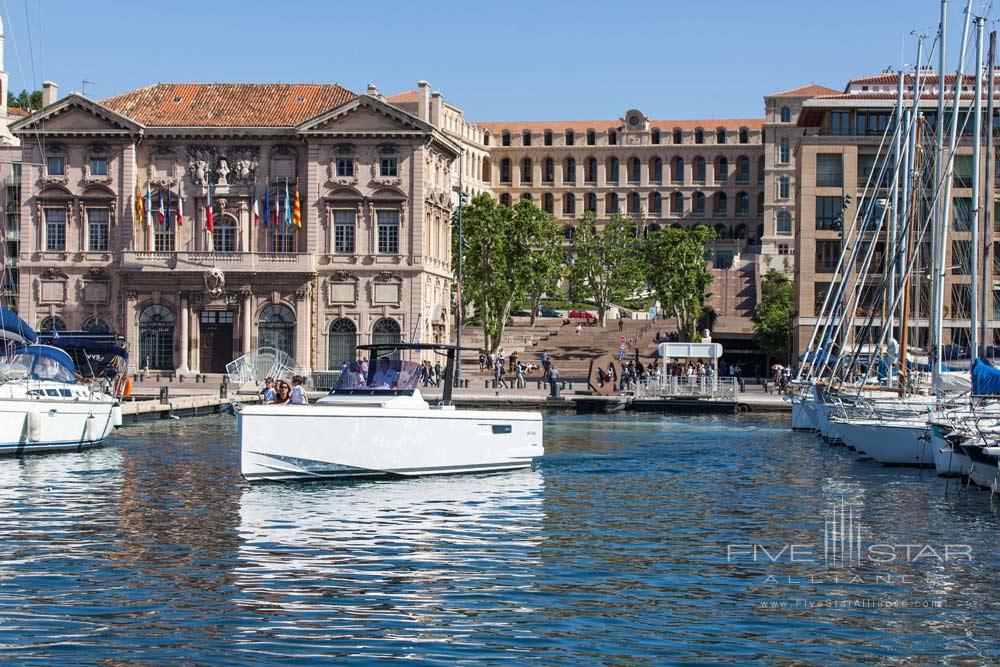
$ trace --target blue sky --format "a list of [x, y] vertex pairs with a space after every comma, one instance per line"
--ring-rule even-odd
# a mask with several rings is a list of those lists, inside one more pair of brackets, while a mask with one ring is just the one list
[[[634, 106], [653, 118], [754, 117], [762, 115], [762, 95], [813, 82], [841, 89], [849, 77], [899, 65], [904, 37], [908, 62], [913, 56], [912, 29], [932, 34], [938, 25], [938, 0], [841, 0], [834, 2], [759, 0], [700, 1], [552, 2], [514, 0], [502, 3], [462, 2], [379, 2], [216, 0], [129, 1], [3, 0], [7, 42], [5, 62], [13, 90], [36, 87], [44, 78], [58, 82], [61, 93], [79, 89], [87, 78], [87, 94], [98, 99], [159, 81], [182, 82], [235, 81], [335, 82], [361, 93], [370, 81], [389, 94], [414, 87], [416, 80], [426, 79], [473, 120], [539, 120], [617, 118]], [[964, 3], [952, 0], [951, 24], [957, 44]]]

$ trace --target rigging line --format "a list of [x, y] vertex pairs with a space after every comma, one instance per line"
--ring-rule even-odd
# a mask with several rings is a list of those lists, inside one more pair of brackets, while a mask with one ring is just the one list
[[[11, 33], [10, 37], [13, 45], [19, 73], [22, 82], [26, 79], [25, 75], [25, 71], [18, 46], [18, 41], [14, 32], [14, 25], [11, 19], [7, 0], [1, 0], [3, 5], [7, 31]], [[42, 159], [44, 159], [44, 151], [43, 138], [37, 134], [35, 138], [41, 152]], [[30, 115], [30, 98], [28, 108], [24, 110]]]
[[[39, 85], [39, 78], [35, 66], [33, 51], [33, 45], [31, 37], [31, 31], [30, 14], [28, 6], [28, 0], [24, 0], [25, 19], [27, 30], [27, 36], [29, 55], [29, 59], [31, 67], [33, 87], [37, 90], [43, 89]], [[43, 161], [45, 157], [44, 144], [44, 137], [40, 134], [36, 133], [36, 140], [38, 143]]]

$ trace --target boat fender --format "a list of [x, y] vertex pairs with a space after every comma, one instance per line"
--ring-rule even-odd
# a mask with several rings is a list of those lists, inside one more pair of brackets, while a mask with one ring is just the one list
[[126, 398], [131, 396], [132, 392], [133, 386], [132, 380], [126, 376], [125, 378], [124, 387], [123, 391], [122, 396]]
[[89, 415], [85, 425], [85, 440], [88, 441], [93, 442], [97, 440], [98, 425], [97, 420], [94, 415]]
[[112, 406], [111, 415], [113, 428], [118, 428], [122, 426], [123, 422], [123, 413], [121, 405], [116, 403]]
[[34, 410], [29, 410], [26, 416], [26, 439], [30, 442], [38, 442], [42, 440], [43, 420], [43, 416], [41, 412]]

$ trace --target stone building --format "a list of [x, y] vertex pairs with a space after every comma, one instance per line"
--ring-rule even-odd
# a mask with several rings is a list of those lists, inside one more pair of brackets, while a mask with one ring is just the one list
[[[410, 109], [392, 104], [372, 86], [360, 96], [333, 84], [156, 84], [97, 102], [74, 93], [56, 101], [53, 85], [44, 109], [10, 126], [22, 145], [19, 309], [22, 316], [40, 329], [113, 329], [125, 333], [132, 346], [131, 367], [219, 373], [230, 360], [259, 346], [270, 345], [286, 351], [307, 369], [339, 368], [357, 343], [401, 338], [444, 342], [450, 337], [450, 219], [454, 162], [462, 151], [461, 143], [438, 126], [444, 113], [441, 95], [427, 97]], [[297, 190], [301, 199], [301, 227], [283, 222]], [[153, 211], [138, 217], [136, 203], [150, 191]], [[215, 231], [206, 230], [210, 195]], [[265, 191], [271, 210], [262, 210]]]

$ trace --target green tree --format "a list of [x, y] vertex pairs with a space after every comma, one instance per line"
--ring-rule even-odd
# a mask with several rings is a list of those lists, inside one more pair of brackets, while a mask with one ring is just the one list
[[[552, 269], [546, 262], [538, 260], [537, 255], [550, 256], [550, 243], [558, 247], [558, 234], [553, 235], [551, 228], [554, 224], [550, 216], [528, 201], [519, 201], [513, 208], [502, 205], [484, 193], [472, 200], [463, 210], [463, 300], [474, 307], [484, 329], [484, 347], [492, 353], [498, 350], [512, 306], [527, 299], [534, 288], [544, 290], [549, 283], [546, 276]], [[458, 258], [457, 234], [454, 238], [453, 257]]]
[[565, 257], [562, 248], [562, 235], [559, 226], [552, 216], [534, 206], [531, 211], [526, 207], [515, 207], [515, 218], [520, 211], [530, 220], [521, 219], [522, 224], [531, 224], [533, 249], [526, 258], [526, 295], [530, 312], [530, 326], [534, 325], [543, 294], [551, 296], [557, 292], [563, 271]]
[[593, 213], [587, 212], [579, 221], [572, 243], [573, 260], [570, 272], [570, 279], [574, 293], [594, 303], [597, 308], [600, 326], [606, 326], [607, 312], [611, 304], [633, 298], [643, 284], [643, 273], [640, 242], [634, 220], [615, 214], [602, 230], [597, 230]]
[[705, 246], [717, 237], [714, 231], [700, 224], [689, 230], [669, 228], [648, 234], [645, 250], [648, 283], [656, 294], [663, 310], [677, 318], [680, 338], [684, 341], [694, 341], [697, 325], [702, 315], [707, 290], [713, 280], [705, 258]]
[[18, 107], [22, 109], [39, 110], [42, 106], [42, 92], [37, 90], [30, 92], [23, 90], [16, 97], [10, 92], [8, 92], [8, 106]]
[[755, 343], [771, 358], [786, 361], [788, 353], [788, 346], [792, 328], [794, 288], [786, 273], [772, 269], [764, 275], [761, 286], [761, 296], [752, 316], [755, 332]]

